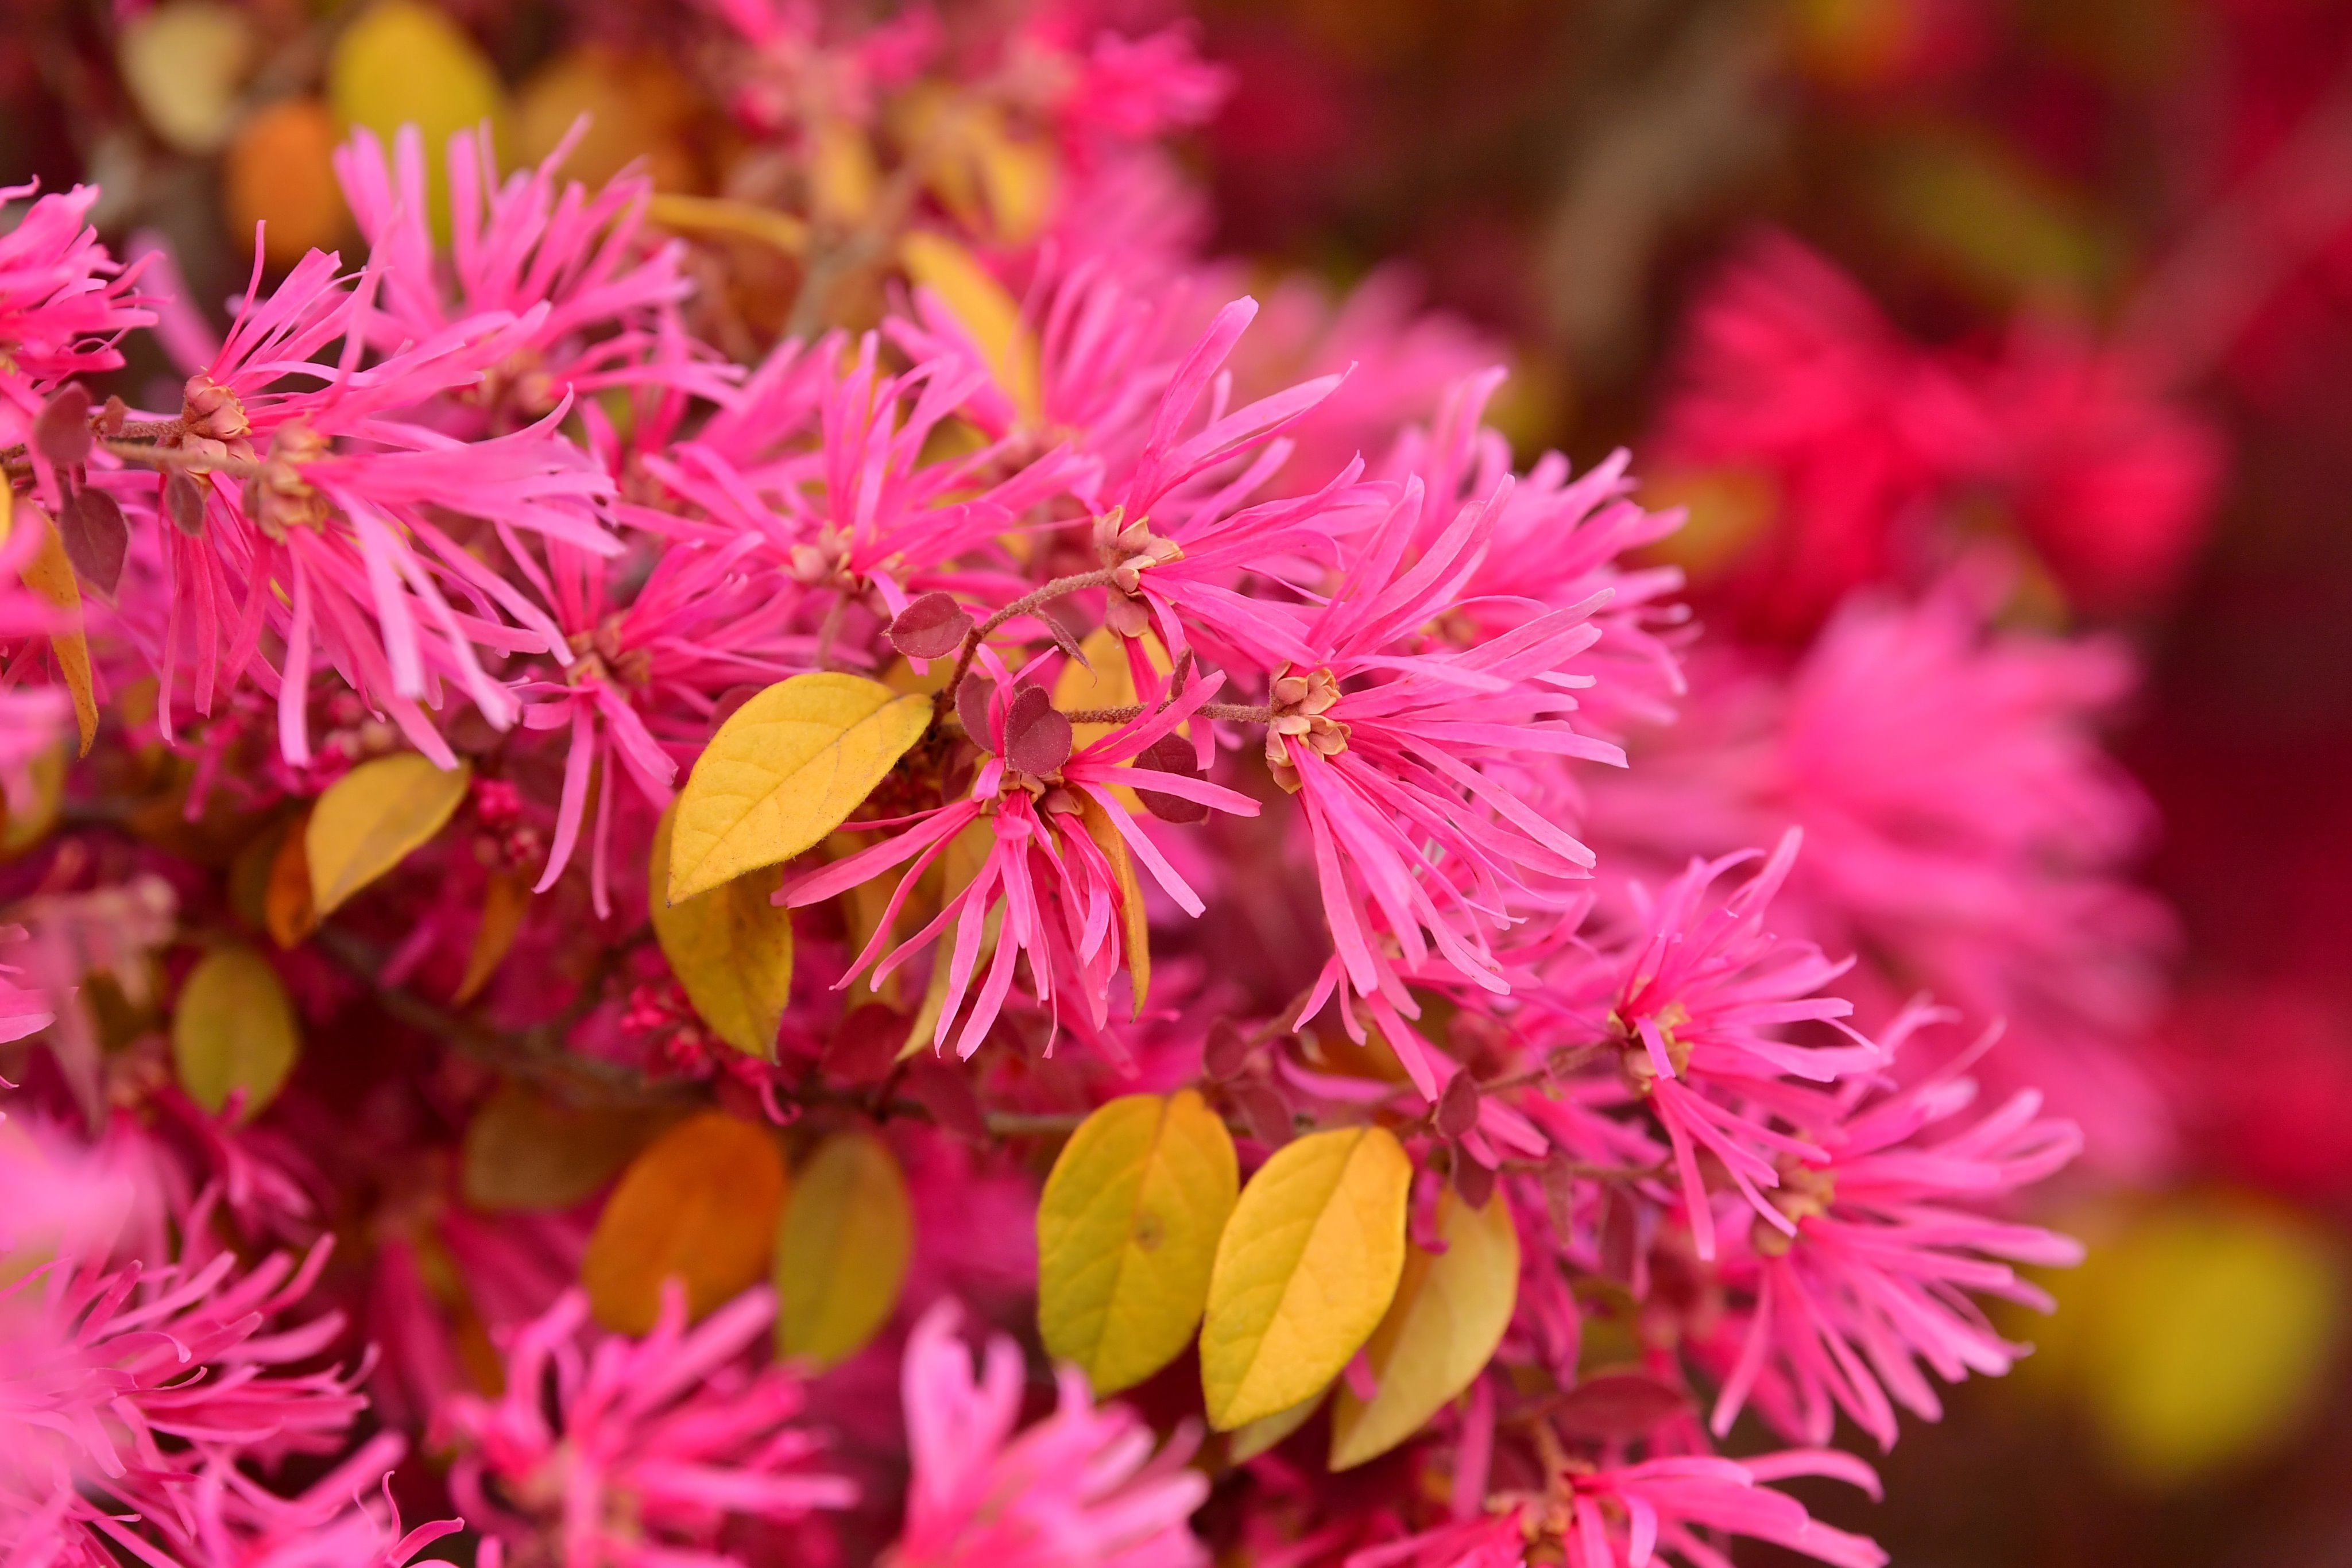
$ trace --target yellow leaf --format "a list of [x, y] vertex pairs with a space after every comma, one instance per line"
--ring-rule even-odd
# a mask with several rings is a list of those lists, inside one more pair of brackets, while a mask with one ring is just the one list
[[1089, 796], [1080, 795], [1081, 816], [1089, 835], [1110, 863], [1118, 885], [1123, 958], [1131, 981], [1131, 1016], [1139, 1017], [1147, 1002], [1150, 978], [1150, 929], [1141, 890], [1127, 845], [1106, 809]]
[[41, 841], [55, 824], [61, 809], [63, 789], [68, 765], [68, 749], [62, 742], [35, 753], [26, 764], [25, 799], [5, 798], [5, 789], [0, 789], [0, 800], [5, 800], [0, 816], [0, 858], [14, 857]]
[[312, 249], [336, 249], [352, 228], [352, 221], [332, 165], [331, 155], [341, 137], [331, 110], [316, 99], [282, 99], [256, 110], [240, 124], [222, 162], [222, 204], [235, 240], [248, 251], [259, 225], [266, 261], [274, 267], [289, 267]]
[[2313, 1412], [2344, 1335], [2347, 1279], [2340, 1245], [2305, 1219], [2256, 1200], [2208, 1194], [2160, 1208], [2093, 1246], [2082, 1270], [2053, 1281], [2063, 1333], [2049, 1348], [2076, 1378], [2108, 1451], [2124, 1469], [2148, 1483], [2170, 1484], [2278, 1448]]
[[788, 1185], [782, 1157], [767, 1131], [719, 1111], [698, 1113], [672, 1127], [635, 1157], [605, 1204], [583, 1257], [581, 1275], [596, 1321], [611, 1330], [641, 1335], [656, 1319], [664, 1281], [675, 1277], [684, 1283], [690, 1317], [698, 1319], [759, 1281], [766, 1270]]
[[1231, 1433], [1226, 1455], [1230, 1463], [1239, 1465], [1276, 1447], [1305, 1425], [1320, 1406], [1332, 1385], [1327, 1384], [1308, 1397], [1286, 1409], [1244, 1424]]
[[[1125, 636], [1106, 623], [1096, 628], [1080, 644], [1087, 662], [1066, 661], [1057, 677], [1053, 694], [1054, 706], [1064, 711], [1125, 707], [1139, 702], [1129, 662]], [[1155, 632], [1146, 632], [1142, 640], [1148, 663], [1163, 676], [1171, 671], [1172, 664]], [[1082, 749], [1117, 727], [1102, 724], [1073, 724], [1073, 750]], [[1145, 809], [1123, 785], [1115, 791], [1131, 812]], [[1180, 726], [1178, 733], [1189, 733], [1189, 726]]]
[[791, 677], [759, 693], [726, 721], [693, 768], [676, 808], [667, 900], [675, 904], [762, 866], [778, 864], [803, 852], [841, 824], [929, 727], [933, 706], [928, 698], [897, 694], [877, 682], [843, 674], [821, 673]]
[[1411, 1246], [1395, 1299], [1365, 1348], [1378, 1393], [1367, 1402], [1341, 1383], [1333, 1413], [1330, 1468], [1336, 1471], [1354, 1467], [1387, 1451], [1413, 1434], [1437, 1410], [1465, 1390], [1492, 1355], [1511, 1319], [1518, 1279], [1520, 1248], [1505, 1197], [1498, 1186], [1483, 1208], [1473, 1208], [1450, 1188], [1440, 1198], [1435, 1223], [1447, 1249], [1439, 1254]]
[[608, 1106], [573, 1107], [554, 1103], [521, 1082], [510, 1082], [493, 1092], [478, 1107], [466, 1127], [461, 1154], [461, 1191], [467, 1203], [488, 1211], [561, 1211], [581, 1203], [607, 1183], [627, 1161], [652, 1124], [646, 1113], [630, 1108]]
[[822, 120], [814, 130], [808, 165], [813, 209], [820, 220], [845, 228], [861, 223], [872, 210], [880, 179], [870, 141], [864, 129], [852, 120], [835, 117]]
[[908, 233], [900, 243], [900, 261], [915, 284], [930, 288], [972, 337], [997, 384], [1012, 398], [1025, 422], [1033, 424], [1041, 417], [1038, 386], [1037, 348], [1034, 338], [1020, 319], [1019, 308], [1008, 291], [960, 244], [935, 232], [919, 230]]
[[767, 866], [675, 904], [665, 903], [660, 892], [669, 882], [673, 824], [680, 806], [674, 801], [657, 822], [649, 869], [648, 901], [653, 929], [664, 955], [698, 1016], [719, 1039], [739, 1051], [764, 1059], [772, 1057], [777, 1029], [790, 995], [793, 952], [790, 911], [772, 904], [770, 895], [782, 884], [782, 867]]
[[998, 121], [983, 121], [974, 140], [973, 155], [999, 243], [1013, 246], [1025, 246], [1037, 235], [1050, 214], [1056, 184], [1056, 162], [1051, 149], [1042, 141], [1015, 139], [1005, 134]]
[[437, 7], [415, 0], [379, 0], [340, 34], [327, 68], [328, 99], [343, 125], [371, 129], [389, 146], [402, 124], [415, 123], [424, 141], [435, 231], [445, 242], [449, 232], [444, 148], [449, 135], [497, 116], [502, 102], [502, 89], [491, 62], [471, 37]]
[[515, 942], [530, 899], [529, 884], [519, 873], [509, 871], [493, 873], [486, 884], [483, 908], [464, 975], [451, 1000], [462, 1007], [476, 998], [496, 972]]
[[88, 756], [99, 726], [91, 663], [82, 622], [81, 595], [60, 537], [41, 507], [27, 501], [23, 507], [30, 525], [43, 529], [43, 540], [24, 571], [24, 581], [52, 606], [64, 613], [64, 624], [50, 632], [50, 641], [61, 678], [70, 695], [79, 737], [79, 756]]
[[463, 800], [470, 782], [469, 764], [446, 772], [420, 754], [402, 753], [361, 763], [320, 795], [304, 830], [304, 846], [316, 918], [323, 918], [438, 833]]
[[789, 255], [799, 256], [808, 248], [808, 225], [796, 216], [737, 200], [663, 193], [656, 194], [648, 204], [647, 217], [654, 223], [682, 233], [724, 233], [758, 240]]
[[1302, 1137], [1280, 1149], [1250, 1181], [1220, 1239], [1213, 1270], [1200, 1348], [1205, 1405], [1213, 1427], [1228, 1430], [1295, 1406], [1335, 1376], [1377, 1327], [1395, 1292], [1404, 1260], [1404, 1225], [1412, 1165], [1394, 1136], [1382, 1128], [1339, 1129]]
[[534, 165], [554, 152], [584, 113], [590, 121], [561, 167], [562, 174], [593, 187], [616, 176], [634, 160], [643, 159], [657, 190], [673, 188], [696, 178], [692, 161], [679, 141], [696, 108], [690, 85], [665, 58], [651, 50], [634, 54], [592, 41], [568, 48], [535, 70], [519, 88], [513, 121], [515, 162]]
[[274, 969], [259, 955], [244, 946], [222, 946], [208, 952], [188, 975], [173, 1018], [172, 1040], [175, 1074], [184, 1091], [208, 1112], [220, 1113], [236, 1089], [247, 1092], [241, 1117], [248, 1120], [268, 1104], [280, 1091], [300, 1051], [300, 1034], [292, 1005]]
[[167, 143], [181, 152], [202, 154], [216, 151], [226, 138], [236, 109], [239, 86], [255, 54], [253, 26], [245, 11], [210, 0], [174, 0], [132, 18], [122, 29], [117, 56], [124, 85], [150, 124]]
[[1037, 1216], [1040, 1332], [1048, 1353], [1085, 1371], [1098, 1396], [1138, 1384], [1181, 1354], [1202, 1316], [1219, 1238], [1235, 1205], [1239, 1181], [1234, 1145], [1221, 1119], [1189, 1088], [1169, 1099], [1143, 1093], [1113, 1100], [1088, 1116], [1064, 1147], [1045, 1186]]
[[903, 1284], [914, 1241], [912, 1214], [900, 1166], [887, 1144], [869, 1130], [839, 1133], [826, 1139], [796, 1174], [777, 1239], [774, 1277], [780, 1305], [776, 1329], [778, 1353], [829, 1366], [856, 1354], [888, 1320]]

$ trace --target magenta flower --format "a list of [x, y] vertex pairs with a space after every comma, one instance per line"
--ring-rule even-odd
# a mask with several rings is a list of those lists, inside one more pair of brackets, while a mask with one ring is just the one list
[[363, 335], [376, 351], [395, 353], [404, 343], [429, 341], [459, 321], [501, 311], [534, 324], [464, 397], [491, 429], [530, 425], [563, 402], [614, 387], [655, 384], [705, 397], [724, 396], [736, 374], [705, 352], [684, 351], [689, 342], [667, 318], [689, 291], [678, 241], [645, 245], [639, 235], [653, 182], [641, 172], [624, 172], [593, 195], [576, 182], [559, 185], [556, 173], [588, 125], [584, 117], [537, 168], [499, 179], [487, 132], [457, 131], [446, 147], [452, 235], [447, 260], [438, 258], [431, 230], [425, 147], [414, 125], [401, 128], [390, 159], [374, 133], [362, 127], [333, 155], [337, 176], [364, 238], [390, 262], [372, 309], [362, 312]]
[[1186, 1521], [1208, 1493], [1208, 1479], [1185, 1466], [1194, 1439], [1183, 1433], [1154, 1455], [1150, 1429], [1122, 1406], [1095, 1406], [1080, 1373], [1062, 1371], [1055, 1413], [1014, 1434], [1025, 1380], [1020, 1350], [1008, 1336], [991, 1336], [979, 1369], [956, 1333], [958, 1308], [944, 1300], [927, 1312], [909, 1336], [902, 1379], [912, 1469], [904, 1533], [885, 1560], [894, 1568], [1060, 1568], [1083, 1562], [1108, 1568], [1200, 1568], [1209, 1558]]
[[[1801, 836], [1791, 831], [1750, 881], [1723, 898], [1713, 892], [1724, 873], [1759, 856], [1754, 850], [1709, 862], [1696, 861], [1653, 900], [1643, 896], [1638, 934], [1613, 956], [1565, 982], [1538, 1005], [1564, 1009], [1562, 1020], [1571, 1037], [1616, 1046], [1622, 1074], [1667, 1133], [1698, 1255], [1715, 1257], [1715, 1221], [1697, 1155], [1702, 1147], [1714, 1156], [1758, 1214], [1786, 1234], [1794, 1224], [1761, 1190], [1780, 1185], [1783, 1159], [1816, 1165], [1828, 1157], [1820, 1146], [1772, 1126], [1784, 1078], [1821, 1083], [1885, 1066], [1886, 1056], [1875, 1044], [1843, 1023], [1852, 1004], [1820, 992], [1852, 966], [1830, 961], [1813, 945], [1780, 938], [1765, 924], [1765, 913], [1795, 863]], [[1851, 1045], [1810, 1047], [1781, 1039], [1781, 1030], [1799, 1024], [1824, 1024], [1848, 1036]]]
[[[424, 710], [453, 678], [494, 726], [509, 726], [520, 712], [513, 695], [488, 674], [476, 651], [555, 653], [543, 633], [508, 623], [528, 601], [444, 529], [450, 516], [484, 519], [483, 527], [538, 533], [598, 555], [619, 549], [596, 516], [613, 488], [590, 458], [557, 433], [563, 407], [526, 428], [466, 444], [400, 417], [478, 382], [535, 330], [545, 306], [520, 319], [499, 312], [468, 319], [367, 366], [362, 334], [349, 329], [383, 285], [391, 259], [379, 250], [354, 286], [336, 275], [336, 257], [312, 252], [266, 302], [258, 298], [259, 268], [218, 358], [189, 381], [178, 431], [167, 442], [200, 487], [164, 530], [171, 611], [158, 663], [167, 723], [184, 620], [192, 622], [195, 710], [208, 713], [216, 686], [251, 669], [278, 688], [280, 751], [297, 766], [311, 757], [306, 712], [312, 659], [321, 656], [426, 755], [449, 767], [456, 759]], [[284, 650], [276, 669], [258, 662], [264, 629], [275, 631]], [[311, 359], [340, 338], [342, 350], [332, 365]], [[296, 389], [282, 384], [296, 375], [322, 384]], [[221, 484], [241, 475], [241, 491]]]
[[1838, 1568], [1879, 1568], [1888, 1558], [1873, 1542], [1813, 1521], [1800, 1502], [1763, 1484], [1801, 1476], [1835, 1478], [1878, 1496], [1878, 1480], [1867, 1466], [1834, 1449], [1793, 1450], [1739, 1461], [1706, 1457], [1668, 1457], [1567, 1477], [1567, 1516], [1555, 1523], [1569, 1568], [1643, 1568], [1663, 1555], [1702, 1568], [1721, 1568], [1728, 1560], [1696, 1531], [1713, 1531], [1766, 1541]]
[[[1594, 858], [1583, 844], [1507, 786], [1505, 772], [1529, 758], [1622, 761], [1617, 747], [1578, 732], [1567, 716], [1578, 706], [1564, 665], [1596, 639], [1589, 603], [1538, 614], [1511, 634], [1467, 650], [1417, 644], [1422, 628], [1454, 605], [1488, 545], [1498, 497], [1464, 508], [1415, 560], [1405, 554], [1419, 528], [1422, 489], [1411, 480], [1377, 528], [1352, 546], [1358, 552], [1328, 603], [1305, 622], [1300, 633], [1310, 657], [1274, 678], [1266, 758], [1276, 781], [1297, 795], [1309, 826], [1324, 911], [1338, 958], [1300, 1017], [1319, 1009], [1340, 971], [1360, 998], [1381, 998], [1400, 1013], [1401, 977], [1439, 959], [1462, 979], [1498, 994], [1508, 988], [1486, 932], [1507, 927], [1512, 900], [1558, 903], [1559, 883], [1586, 876]], [[1413, 1050], [1403, 1060], [1423, 1094], [1434, 1097], [1436, 1071]]]
[[[1011, 992], [1017, 960], [1025, 953], [1036, 1001], [1051, 1009], [1063, 990], [1075, 990], [1097, 1028], [1107, 1019], [1111, 982], [1123, 966], [1121, 906], [1129, 894], [1097, 832], [1108, 832], [1187, 914], [1200, 914], [1203, 904], [1130, 816], [1114, 790], [1149, 778], [1150, 790], [1242, 816], [1256, 814], [1256, 801], [1199, 778], [1133, 767], [1134, 760], [1192, 716], [1218, 689], [1222, 679], [1195, 680], [1169, 704], [1129, 722], [1073, 753], [1070, 725], [1036, 685], [1017, 686], [991, 650], [983, 649], [958, 702], [970, 735], [986, 748], [967, 798], [908, 819], [903, 831], [779, 891], [776, 901], [798, 908], [833, 896], [911, 860], [871, 941], [837, 984], [845, 987], [872, 966], [877, 981], [953, 925], [954, 944], [933, 959], [950, 967], [933, 1044], [944, 1048], [988, 946], [993, 947], [979, 993], [957, 1039], [956, 1052], [968, 1059], [985, 1038]], [[924, 871], [973, 831], [985, 835], [969, 879], [924, 928], [885, 955], [897, 915]]]
[[720, 1544], [724, 1526], [732, 1517], [790, 1521], [855, 1501], [851, 1482], [803, 1468], [821, 1444], [791, 1423], [804, 1403], [799, 1381], [779, 1366], [751, 1370], [743, 1356], [774, 1320], [775, 1298], [765, 1287], [749, 1291], [688, 1331], [683, 1290], [672, 1281], [654, 1329], [641, 1341], [612, 1334], [583, 1337], [588, 1309], [584, 1293], [569, 1290], [545, 1314], [518, 1329], [507, 1349], [506, 1393], [497, 1398], [453, 1393], [439, 1414], [446, 1437], [459, 1448], [450, 1484], [469, 1521], [494, 1532], [515, 1551], [518, 1563], [580, 1568], [665, 1568], [739, 1563]]
[[[1711, 1416], [1720, 1437], [1753, 1394], [1774, 1425], [1801, 1441], [1824, 1442], [1840, 1409], [1888, 1448], [1896, 1438], [1895, 1402], [1927, 1420], [1940, 1419], [1941, 1405], [1918, 1363], [1947, 1381], [2002, 1374], [2028, 1349], [1999, 1335], [1971, 1299], [1974, 1292], [2051, 1311], [2048, 1294], [2017, 1276], [2011, 1262], [2063, 1267], [2081, 1261], [2080, 1244], [2041, 1228], [1989, 1218], [1979, 1209], [2057, 1171], [2079, 1152], [2083, 1138], [2072, 1123], [2039, 1116], [2040, 1096], [2026, 1090], [1966, 1128], [1929, 1134], [1975, 1101], [1976, 1082], [1946, 1070], [1906, 1089], [1863, 1097], [1836, 1125], [1819, 1131], [1826, 1158], [1790, 1168], [1773, 1204], [1795, 1224], [1793, 1238], [1775, 1229], [1751, 1229], [1753, 1309], [1737, 1337], [1740, 1347]], [[1924, 1015], [1916, 1011], [1885, 1032], [1891, 1048]]]
[[[144, 300], [133, 291], [140, 267], [124, 267], [111, 257], [86, 219], [100, 193], [95, 185], [78, 185], [71, 192], [37, 196], [0, 242], [0, 402], [5, 402], [7, 440], [18, 440], [56, 387], [74, 377], [114, 369], [124, 363], [115, 343], [130, 329], [156, 320]], [[37, 183], [0, 190], [0, 203], [13, 203], [36, 194]]]

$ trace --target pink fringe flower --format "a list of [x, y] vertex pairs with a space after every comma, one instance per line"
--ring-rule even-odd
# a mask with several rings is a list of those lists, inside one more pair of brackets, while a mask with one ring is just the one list
[[607, 1334], [583, 1341], [589, 1304], [579, 1290], [567, 1291], [546, 1313], [517, 1330], [508, 1350], [504, 1395], [495, 1400], [466, 1393], [452, 1394], [438, 1416], [446, 1437], [460, 1448], [450, 1486], [467, 1519], [515, 1548], [519, 1563], [645, 1568], [677, 1563], [735, 1564], [740, 1560], [720, 1549], [721, 1529], [731, 1517], [789, 1521], [855, 1501], [850, 1482], [801, 1468], [820, 1447], [816, 1438], [790, 1424], [804, 1403], [799, 1381], [779, 1367], [751, 1371], [742, 1357], [774, 1320], [775, 1298], [765, 1287], [749, 1291], [688, 1331], [683, 1290], [672, 1281], [653, 1330], [642, 1340]]
[[990, 1337], [976, 1381], [971, 1355], [956, 1335], [958, 1308], [944, 1300], [927, 1312], [909, 1336], [903, 1376], [903, 1395], [913, 1467], [904, 1533], [886, 1559], [892, 1568], [1062, 1568], [1076, 1563], [1105, 1568], [1202, 1568], [1209, 1555], [1185, 1522], [1208, 1494], [1208, 1479], [1185, 1466], [1192, 1437], [1182, 1434], [1155, 1455], [1150, 1429], [1121, 1406], [1095, 1406], [1081, 1374], [1062, 1371], [1055, 1413], [1014, 1435], [1025, 1380], [1020, 1350], [1008, 1336]]

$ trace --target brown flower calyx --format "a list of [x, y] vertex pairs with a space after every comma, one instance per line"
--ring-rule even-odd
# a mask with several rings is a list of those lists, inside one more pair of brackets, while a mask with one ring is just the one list
[[203, 473], [209, 465], [250, 461], [256, 456], [250, 439], [252, 429], [246, 409], [233, 392], [212, 378], [208, 372], [199, 371], [185, 382], [180, 432], [164, 444], [196, 455], [200, 460], [189, 465], [191, 472]]
[[846, 530], [827, 527], [813, 541], [793, 545], [788, 557], [788, 570], [794, 580], [809, 589], [832, 588], [855, 595], [862, 587], [861, 578], [850, 563], [850, 541]]
[[[1835, 1177], [1832, 1172], [1795, 1160], [1781, 1160], [1780, 1185], [1767, 1195], [1774, 1208], [1799, 1228], [1807, 1218], [1826, 1216], [1835, 1199]], [[1769, 1257], [1785, 1256], [1798, 1239], [1767, 1223], [1753, 1227], [1750, 1244], [1757, 1253]]]
[[1325, 758], [1337, 756], [1347, 748], [1350, 727], [1327, 716], [1341, 696], [1338, 680], [1327, 666], [1305, 675], [1290, 674], [1286, 665], [1272, 683], [1269, 706], [1271, 714], [1265, 750], [1265, 760], [1276, 782], [1287, 791], [1296, 793], [1302, 785], [1290, 750], [1293, 745], [1302, 746]]
[[[1641, 1032], [1613, 1009], [1607, 1019], [1612, 1040], [1622, 1049], [1621, 1068], [1627, 1082], [1636, 1094], [1647, 1096], [1660, 1073]], [[1675, 1076], [1687, 1072], [1692, 1049], [1689, 1043], [1678, 1038], [1675, 1030], [1688, 1019], [1688, 1014], [1678, 1001], [1663, 1009], [1654, 1020], [1664, 1044], [1666, 1056]]]
[[1150, 612], [1139, 597], [1140, 574], [1148, 568], [1181, 559], [1182, 549], [1176, 542], [1152, 532], [1148, 517], [1126, 522], [1122, 507], [1117, 507], [1095, 519], [1094, 540], [1099, 560], [1111, 578], [1106, 622], [1124, 637], [1139, 637], [1150, 627]]
[[268, 453], [245, 485], [246, 515], [271, 539], [283, 543], [292, 527], [322, 528], [331, 512], [327, 497], [303, 476], [302, 465], [328, 455], [329, 440], [299, 422], [281, 426], [271, 438]]
[[651, 685], [651, 656], [647, 649], [627, 646], [622, 639], [620, 614], [609, 614], [592, 631], [574, 632], [566, 639], [575, 661], [565, 669], [566, 683], [579, 685], [599, 680], [641, 688]]

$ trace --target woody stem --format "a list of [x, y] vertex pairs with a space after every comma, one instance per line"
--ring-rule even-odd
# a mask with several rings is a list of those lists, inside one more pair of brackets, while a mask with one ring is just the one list
[[1112, 580], [1109, 568], [1055, 579], [1014, 600], [985, 619], [968, 634], [950, 677], [936, 698], [941, 713], [954, 703], [954, 697], [979, 649], [989, 634], [1009, 621], [1030, 612], [1052, 600], [1089, 588], [1106, 586]]

